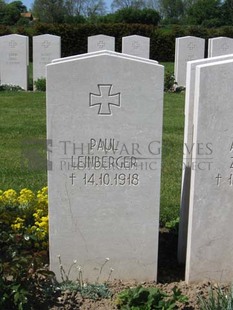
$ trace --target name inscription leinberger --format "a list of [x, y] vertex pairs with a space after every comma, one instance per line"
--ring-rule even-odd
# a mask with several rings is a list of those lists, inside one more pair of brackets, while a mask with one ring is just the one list
[[[146, 148], [141, 148], [138, 143], [125, 144], [112, 138], [96, 139], [92, 138], [87, 144], [82, 143], [78, 144], [70, 141], [69, 140], [59, 141], [59, 145], [61, 149], [61, 153], [65, 155], [60, 160], [60, 169], [64, 171], [70, 171], [73, 173], [68, 177], [72, 180], [72, 185], [75, 185], [74, 179], [80, 178], [80, 179], [84, 180], [83, 184], [88, 185], [104, 185], [108, 186], [119, 185], [139, 185], [140, 181], [139, 172], [141, 170], [157, 170], [157, 162], [160, 158], [160, 141], [151, 141]], [[121, 173], [121, 170], [126, 170], [128, 173]], [[110, 171], [116, 172], [110, 176], [109, 171]], [[102, 173], [103, 169], [109, 172], [105, 173]], [[80, 175], [83, 170], [84, 174]], [[92, 174], [91, 171], [95, 171]]]

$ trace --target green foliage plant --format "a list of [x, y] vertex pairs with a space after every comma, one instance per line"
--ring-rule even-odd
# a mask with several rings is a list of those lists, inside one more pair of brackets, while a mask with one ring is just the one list
[[8, 84], [3, 84], [1, 85], [0, 86], [0, 91], [12, 91], [10, 92], [24, 91], [24, 88], [23, 90], [20, 86], [16, 85]]
[[202, 296], [198, 296], [200, 310], [233, 310], [233, 287], [227, 288], [222, 288], [219, 286], [215, 287], [210, 287], [209, 294], [207, 298], [205, 298]]
[[[111, 267], [110, 272], [108, 279], [105, 283], [101, 284], [99, 283], [99, 279], [103, 270], [104, 267], [109, 260], [109, 258], [106, 258], [103, 264], [101, 265], [98, 277], [97, 278], [96, 283], [88, 283], [84, 282], [83, 278], [83, 274], [82, 267], [78, 265], [77, 264], [77, 260], [74, 260], [67, 271], [64, 269], [61, 258], [61, 255], [58, 255], [58, 257], [60, 268], [60, 273], [62, 281], [59, 283], [57, 283], [56, 290], [76, 292], [79, 292], [83, 298], [87, 298], [96, 300], [100, 298], [107, 298], [111, 297], [112, 294], [108, 287], [108, 281], [113, 270]], [[76, 268], [78, 270], [78, 274], [76, 280], [74, 281], [70, 280], [69, 276], [72, 269], [72, 268]]]
[[37, 91], [41, 91], [45, 92], [46, 90], [46, 79], [44, 78], [40, 78], [38, 79], [34, 82], [35, 88]]
[[164, 310], [179, 309], [179, 305], [184, 303], [188, 301], [187, 297], [181, 294], [181, 291], [175, 287], [173, 289], [172, 296], [165, 293], [158, 288], [154, 287], [145, 288], [139, 285], [138, 287], [125, 290], [120, 293], [117, 298], [116, 302], [118, 309], [123, 310], [152, 310], [159, 309]]
[[4, 191], [0, 191], [0, 246], [1, 250], [0, 255], [0, 309], [39, 309], [43, 304], [51, 299], [55, 292], [54, 285], [56, 281], [54, 274], [45, 267], [48, 261], [48, 203], [47, 186], [35, 194], [31, 190], [24, 188], [18, 193], [12, 189]]

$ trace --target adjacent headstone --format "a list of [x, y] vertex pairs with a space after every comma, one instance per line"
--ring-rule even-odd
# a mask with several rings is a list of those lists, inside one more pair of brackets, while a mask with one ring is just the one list
[[29, 49], [28, 38], [29, 37], [15, 34], [10, 35], [2, 36], [1, 41], [1, 48], [2, 52], [1, 61], [1, 84], [8, 84], [17, 85], [21, 87], [26, 90], [28, 89], [28, 76], [29, 54]]
[[2, 54], [3, 52], [1, 46], [1, 42], [2, 36], [0, 36], [0, 85], [1, 83], [1, 68]]
[[150, 49], [150, 38], [138, 35], [130, 35], [132, 36], [127, 36], [122, 38], [122, 53], [123, 53], [149, 59]]
[[233, 55], [226, 55], [224, 56], [208, 58], [194, 61], [187, 62], [187, 80], [186, 84], [185, 105], [185, 125], [184, 134], [183, 157], [182, 184], [181, 195], [180, 221], [179, 226], [178, 253], [178, 261], [181, 263], [185, 263], [187, 243], [187, 237], [188, 217], [189, 207], [190, 185], [190, 181], [191, 171], [194, 169], [202, 169], [209, 170], [212, 160], [203, 162], [200, 161], [202, 155], [201, 153], [198, 155], [199, 161], [198, 165], [195, 158], [192, 159], [193, 139], [193, 120], [194, 106], [195, 84], [195, 80], [196, 66], [211, 63], [222, 60], [233, 59]]
[[115, 51], [115, 39], [114, 37], [100, 34], [101, 35], [96, 35], [88, 37], [88, 53], [102, 50], [106, 50]]
[[232, 38], [224, 37], [218, 37], [216, 38], [212, 38], [208, 40], [208, 57], [212, 57], [224, 55], [229, 54], [233, 54], [233, 40]]
[[178, 85], [181, 86], [186, 86], [186, 65], [188, 61], [200, 59], [204, 58], [205, 41], [204, 39], [192, 36], [188, 36], [184, 37], [176, 38], [176, 42], [175, 47], [176, 45], [175, 56], [175, 71], [174, 69], [175, 75], [175, 79]]
[[[161, 146], [162, 136], [163, 88], [164, 68], [155, 63], [125, 57], [121, 54], [104, 51], [98, 54], [54, 63], [47, 66], [47, 112], [48, 138], [52, 146], [49, 159], [52, 163], [52, 169], [49, 173], [50, 256], [51, 269], [59, 276], [59, 261], [56, 255], [60, 255], [64, 269], [68, 270], [74, 259], [82, 267], [84, 279], [95, 282], [101, 272], [100, 281], [106, 281], [113, 267], [113, 278], [128, 280], [156, 280], [157, 272], [160, 184]], [[79, 270], [71, 270], [71, 277], [76, 278]], [[102, 269], [108, 257], [110, 261]]]
[[196, 81], [194, 111], [193, 152], [193, 157], [198, 159], [200, 151], [202, 150], [202, 161], [212, 159], [210, 169], [194, 169], [191, 174], [190, 201], [186, 269], [186, 282], [201, 281], [207, 279], [212, 281], [231, 282], [233, 277], [233, 238], [232, 240], [233, 229], [232, 220], [233, 216], [232, 199], [233, 173], [233, 141], [232, 134], [233, 130], [232, 87], [231, 87], [233, 75], [233, 59], [204, 65], [197, 66], [196, 71]]
[[58, 36], [47, 34], [43, 35], [34, 36], [33, 39], [33, 80], [34, 82], [38, 79], [47, 77], [46, 76], [46, 65], [52, 62], [53, 59], [60, 58], [61, 56], [61, 38]]

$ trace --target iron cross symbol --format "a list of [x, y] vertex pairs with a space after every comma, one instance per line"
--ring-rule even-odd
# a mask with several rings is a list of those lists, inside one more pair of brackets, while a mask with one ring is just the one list
[[89, 105], [90, 107], [99, 106], [98, 115], [112, 115], [111, 106], [121, 107], [120, 106], [120, 93], [112, 94], [111, 93], [112, 88], [112, 84], [98, 84], [99, 94], [95, 94], [91, 93], [89, 95]]
[[12, 48], [16, 48], [14, 47], [18, 44], [13, 40], [12, 39], [9, 43], [9, 46]]
[[195, 48], [195, 44], [192, 42], [190, 42], [187, 47], [188, 47], [189, 50], [193, 50]]
[[48, 48], [50, 46], [50, 42], [47, 40], [46, 40], [41, 44], [44, 48]]
[[98, 42], [97, 45], [100, 49], [101, 48], [105, 47], [105, 42], [101, 40], [101, 41]]

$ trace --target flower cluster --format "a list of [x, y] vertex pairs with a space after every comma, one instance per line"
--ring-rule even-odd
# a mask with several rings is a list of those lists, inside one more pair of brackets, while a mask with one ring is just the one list
[[0, 219], [1, 217], [0, 225], [2, 226], [2, 230], [6, 231], [9, 233], [17, 235], [17, 239], [20, 239], [26, 242], [27, 247], [34, 247], [39, 250], [48, 250], [48, 191], [47, 187], [44, 187], [35, 194], [30, 190], [25, 188], [20, 191], [19, 194], [14, 190], [10, 189], [6, 191], [0, 191]]

